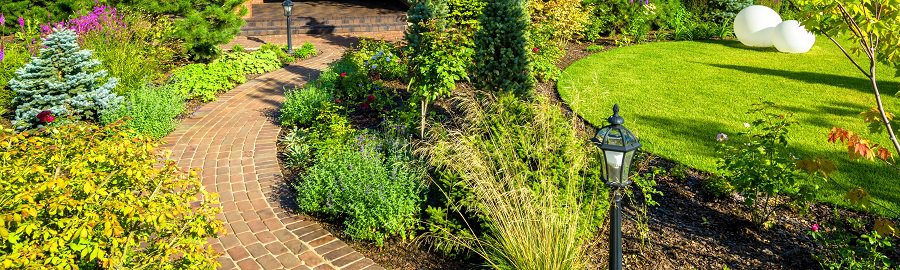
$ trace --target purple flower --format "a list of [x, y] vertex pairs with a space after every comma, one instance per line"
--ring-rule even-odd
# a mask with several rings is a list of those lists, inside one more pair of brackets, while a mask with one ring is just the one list
[[20, 16], [19, 18], [18, 16], [18, 23], [21, 28], [24, 28], [25, 26], [25, 22], [24, 18]]
[[113, 7], [98, 5], [88, 14], [65, 21], [43, 24], [40, 31], [44, 34], [50, 34], [53, 30], [53, 28], [61, 28], [73, 30], [80, 36], [86, 33], [103, 30], [110, 30], [114, 33], [121, 28], [127, 27], [122, 18]]
[[2, 62], [4, 60], [5, 56], [5, 48], [2, 46], [0, 46], [0, 62]]
[[5, 18], [4, 14], [0, 14], [0, 27], [3, 27], [5, 24]]
[[721, 142], [727, 141], [728, 137], [727, 135], [723, 133], [720, 133], [716, 135], [716, 141]]

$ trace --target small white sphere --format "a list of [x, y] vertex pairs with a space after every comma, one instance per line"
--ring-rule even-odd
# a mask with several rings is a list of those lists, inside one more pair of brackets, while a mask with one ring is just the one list
[[755, 5], [744, 8], [736, 15], [734, 23], [734, 32], [739, 41], [745, 45], [753, 47], [769, 47], [773, 46], [772, 37], [774, 33], [774, 27], [781, 23], [782, 19], [775, 11], [768, 7], [760, 5]]
[[815, 36], [809, 32], [796, 20], [789, 20], [783, 22], [776, 27], [774, 31], [773, 40], [774, 45], [779, 51], [787, 53], [806, 53], [812, 48], [815, 42]]

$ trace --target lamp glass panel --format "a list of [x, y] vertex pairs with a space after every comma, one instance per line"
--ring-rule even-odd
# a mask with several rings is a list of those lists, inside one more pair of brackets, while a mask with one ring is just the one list
[[606, 162], [606, 169], [607, 181], [613, 183], [618, 183], [622, 181], [621, 176], [622, 176], [621, 172], [625, 153], [609, 150], [604, 150], [604, 154]]
[[624, 146], [623, 135], [621, 130], [617, 129], [611, 129], [608, 133], [605, 143], [609, 145], [620, 146]]
[[623, 162], [623, 167], [621, 172], [622, 176], [622, 181], [628, 181], [628, 178], [631, 166], [635, 151], [633, 150], [626, 153], [624, 153]]
[[284, 5], [284, 15], [287, 16], [291, 16], [292, 12], [292, 6], [288, 5]]

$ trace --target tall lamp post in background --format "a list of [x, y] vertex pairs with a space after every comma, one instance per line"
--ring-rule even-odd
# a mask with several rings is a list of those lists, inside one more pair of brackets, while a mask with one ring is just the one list
[[287, 19], [287, 53], [293, 55], [292, 42], [292, 32], [291, 28], [292, 18], [292, 8], [294, 4], [291, 0], [285, 0], [282, 4], [284, 10], [284, 14]]
[[627, 129], [623, 126], [624, 120], [619, 114], [619, 107], [617, 103], [613, 108], [613, 115], [608, 118], [609, 125], [602, 127], [591, 141], [599, 147], [604, 156], [603, 165], [603, 179], [612, 190], [613, 201], [610, 209], [611, 213], [609, 247], [609, 270], [621, 270], [623, 262], [621, 230], [621, 200], [623, 196], [623, 189], [627, 188], [631, 183], [628, 177], [634, 153], [641, 145], [636, 137]]

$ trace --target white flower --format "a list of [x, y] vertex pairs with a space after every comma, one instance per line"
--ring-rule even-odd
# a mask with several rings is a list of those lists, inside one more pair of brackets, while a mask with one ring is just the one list
[[728, 137], [727, 135], [723, 133], [720, 133], [716, 135], [716, 141], [721, 142], [727, 141]]
[[745, 122], [744, 124], [743, 122], [743, 124], [745, 128], [749, 128], [752, 126], [750, 124]]

